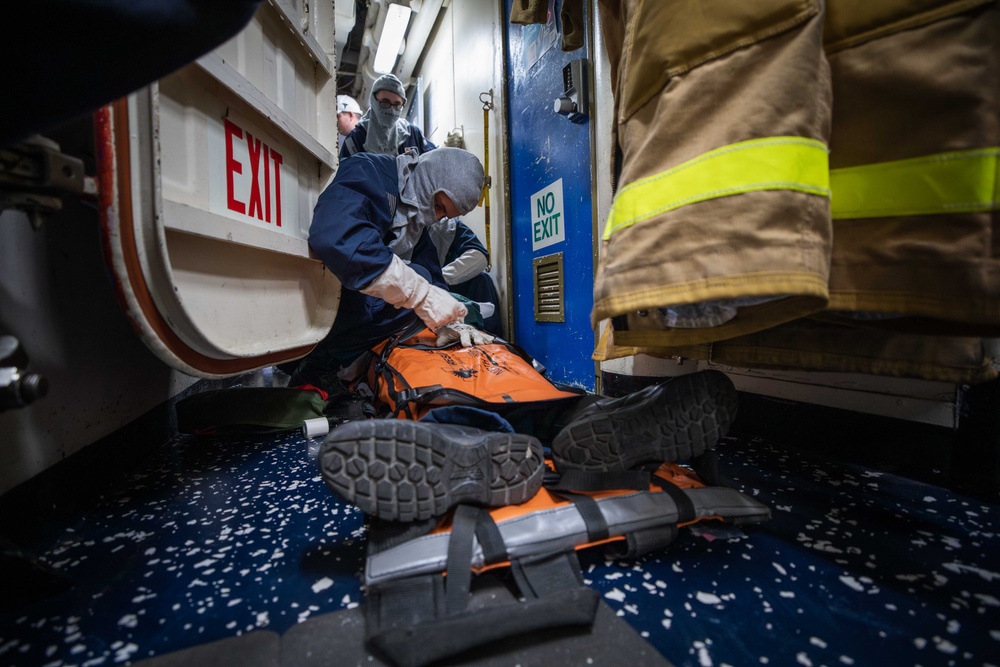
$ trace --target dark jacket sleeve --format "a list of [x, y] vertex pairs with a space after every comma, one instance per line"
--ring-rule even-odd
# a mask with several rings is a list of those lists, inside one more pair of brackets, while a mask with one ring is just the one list
[[364, 151], [364, 144], [367, 136], [366, 129], [361, 126], [356, 126], [345, 138], [340, 150], [339, 156], [341, 160], [349, 157], [357, 153]]
[[456, 234], [454, 239], [446, 254], [445, 263], [448, 264], [454, 261], [468, 250], [479, 250], [484, 256], [488, 256], [485, 248], [476, 235], [465, 223], [460, 220], [456, 220]]
[[386, 171], [379, 168], [379, 161], [390, 161], [394, 169], [395, 159], [390, 157], [360, 153], [342, 163], [334, 180], [320, 196], [315, 207], [309, 235], [309, 245], [325, 264], [341, 281], [346, 289], [359, 290], [366, 287], [387, 269], [393, 255], [386, 242], [391, 230], [391, 211], [388, 194], [398, 194], [397, 182], [387, 183]]
[[[419, 127], [411, 122], [410, 125], [410, 135], [403, 147], [416, 147], [421, 155], [438, 147], [426, 138]], [[400, 153], [404, 152], [401, 149]]]

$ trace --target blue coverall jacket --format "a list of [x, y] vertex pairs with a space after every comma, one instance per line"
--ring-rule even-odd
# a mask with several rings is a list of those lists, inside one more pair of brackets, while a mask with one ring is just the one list
[[[346, 137], [339, 154], [341, 160], [363, 152], [368, 130], [359, 124]], [[398, 153], [403, 154], [407, 148], [416, 148], [419, 155], [437, 148], [435, 144], [426, 139], [419, 127], [409, 122], [410, 134], [404, 143], [398, 147]]]
[[[359, 290], [368, 286], [385, 271], [393, 257], [388, 244], [393, 240], [392, 223], [399, 195], [398, 173], [395, 157], [360, 152], [349, 160], [342, 161], [335, 179], [319, 196], [310, 229], [309, 244], [327, 267], [339, 278], [343, 285], [340, 307], [331, 331], [307, 359], [333, 370], [352, 361], [363, 352], [413, 322], [417, 316], [410, 309], [398, 309], [379, 298], [364, 295]], [[426, 230], [413, 250], [409, 265], [433, 284], [447, 290], [433, 245]]]

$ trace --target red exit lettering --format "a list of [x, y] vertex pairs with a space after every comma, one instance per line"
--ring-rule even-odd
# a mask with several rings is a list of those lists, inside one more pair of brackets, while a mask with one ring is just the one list
[[[225, 143], [225, 161], [227, 196], [227, 206], [231, 211], [256, 218], [268, 223], [272, 223], [272, 209], [274, 212], [274, 224], [281, 227], [281, 192], [280, 169], [284, 159], [281, 154], [225, 117], [224, 121]], [[237, 184], [235, 175], [242, 175], [244, 166], [248, 166], [250, 179], [248, 191], [242, 188], [239, 194], [245, 195], [242, 199], [237, 196]], [[235, 155], [234, 146], [245, 141], [247, 151], [247, 162], [241, 162]], [[271, 174], [273, 165], [273, 189]], [[263, 199], [261, 190], [263, 180]]]

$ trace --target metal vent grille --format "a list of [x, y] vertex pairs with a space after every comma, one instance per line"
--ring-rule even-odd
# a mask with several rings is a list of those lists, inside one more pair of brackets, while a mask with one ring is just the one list
[[564, 301], [563, 252], [533, 259], [534, 287], [534, 311], [535, 321], [542, 322], [565, 322]]

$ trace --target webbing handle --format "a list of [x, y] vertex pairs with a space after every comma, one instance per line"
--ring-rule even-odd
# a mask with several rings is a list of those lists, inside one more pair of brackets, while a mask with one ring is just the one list
[[541, 630], [571, 627], [592, 627], [601, 597], [595, 590], [581, 587], [557, 592], [542, 598], [490, 608], [401, 627], [391, 628], [370, 636], [369, 642], [400, 667], [421, 667], [445, 658], [491, 642]]

